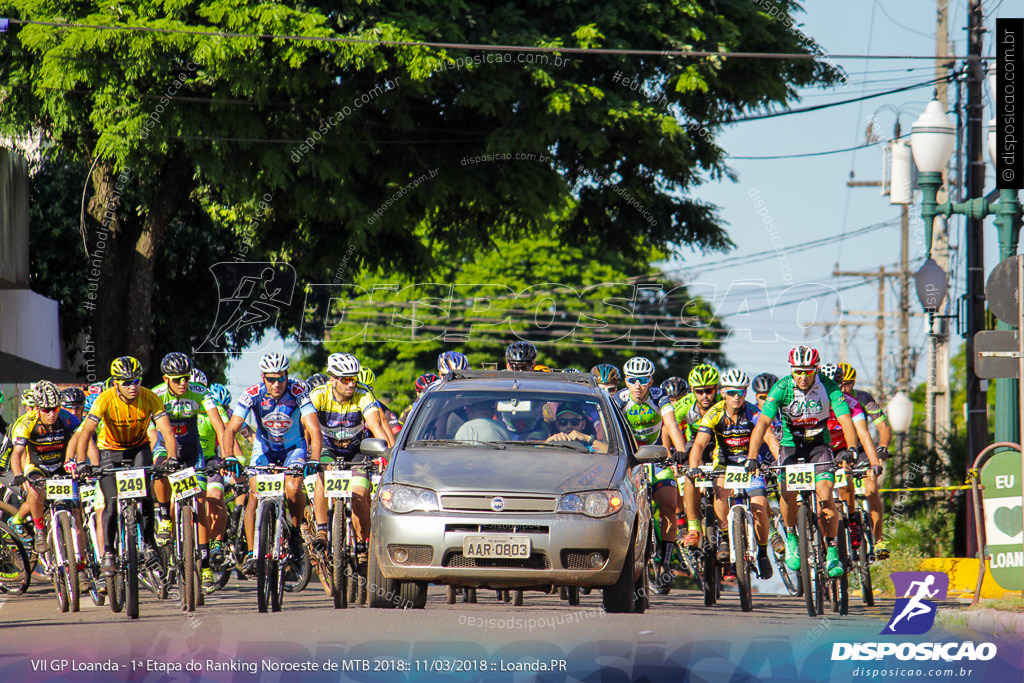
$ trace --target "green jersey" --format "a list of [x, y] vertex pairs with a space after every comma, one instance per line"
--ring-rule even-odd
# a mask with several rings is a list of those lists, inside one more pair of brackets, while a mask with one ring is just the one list
[[810, 444], [823, 443], [831, 447], [831, 439], [827, 426], [830, 410], [838, 417], [850, 414], [850, 409], [839, 386], [829, 378], [821, 377], [819, 372], [814, 382], [806, 392], [798, 388], [792, 375], [783, 378], [772, 387], [763, 406], [762, 413], [770, 419], [781, 418], [782, 428], [781, 445], [791, 447], [799, 444]]
[[[162, 403], [171, 423], [179, 448], [185, 446], [199, 447], [200, 443], [198, 427], [198, 417], [210, 409], [215, 409], [217, 405], [212, 396], [204, 386], [192, 382], [182, 396], [174, 396], [170, 393], [166, 384], [161, 384], [153, 388], [153, 392]], [[165, 451], [166, 447], [163, 443], [163, 436], [159, 435], [154, 451]]]
[[[677, 421], [684, 434], [685, 441], [688, 443], [692, 442], [698, 432], [699, 424], [703, 416], [696, 402], [696, 395], [692, 392], [687, 394], [673, 404], [673, 406]], [[720, 394], [716, 394], [712, 405], [719, 402], [723, 399]]]
[[[199, 439], [203, 452], [208, 460], [215, 457], [215, 449], [217, 445], [217, 435], [210, 417], [204, 412], [198, 416], [198, 429]], [[226, 425], [229, 419], [226, 409], [218, 404], [216, 407], [223, 423]]]

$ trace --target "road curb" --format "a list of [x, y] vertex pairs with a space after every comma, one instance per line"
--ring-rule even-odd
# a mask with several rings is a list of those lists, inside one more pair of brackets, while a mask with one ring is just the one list
[[1024, 637], [1024, 613], [1019, 613], [990, 609], [971, 610], [967, 609], [939, 609], [937, 616], [937, 622], [943, 626], [957, 628], [967, 628], [971, 630], [998, 635], [1009, 635], [1014, 634], [1020, 637]]

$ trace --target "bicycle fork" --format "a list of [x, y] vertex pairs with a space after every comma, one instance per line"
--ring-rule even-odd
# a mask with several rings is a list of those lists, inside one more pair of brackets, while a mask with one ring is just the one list
[[730, 562], [735, 563], [738, 559], [738, 545], [736, 541], [741, 524], [746, 530], [746, 546], [744, 550], [748, 560], [754, 560], [757, 556], [756, 539], [754, 535], [754, 528], [751, 514], [745, 506], [736, 503], [730, 508], [727, 518], [727, 527], [730, 533]]

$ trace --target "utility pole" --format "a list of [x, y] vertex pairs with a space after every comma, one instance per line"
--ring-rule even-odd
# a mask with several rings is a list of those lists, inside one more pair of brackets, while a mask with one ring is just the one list
[[888, 274], [883, 265], [877, 272], [851, 271], [833, 271], [833, 277], [860, 277], [878, 280], [878, 306], [875, 323], [876, 333], [875, 397], [883, 404], [886, 396], [884, 381], [885, 315], [885, 278]]

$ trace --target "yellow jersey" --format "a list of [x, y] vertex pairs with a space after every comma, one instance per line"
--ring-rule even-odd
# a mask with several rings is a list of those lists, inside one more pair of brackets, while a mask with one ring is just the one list
[[100, 450], [128, 450], [148, 443], [147, 427], [151, 419], [155, 420], [167, 414], [164, 404], [150, 389], [140, 386], [138, 395], [133, 402], [127, 403], [118, 395], [118, 388], [115, 386], [103, 391], [97, 398], [86, 418], [106, 426], [102, 433], [97, 432], [97, 445]]

